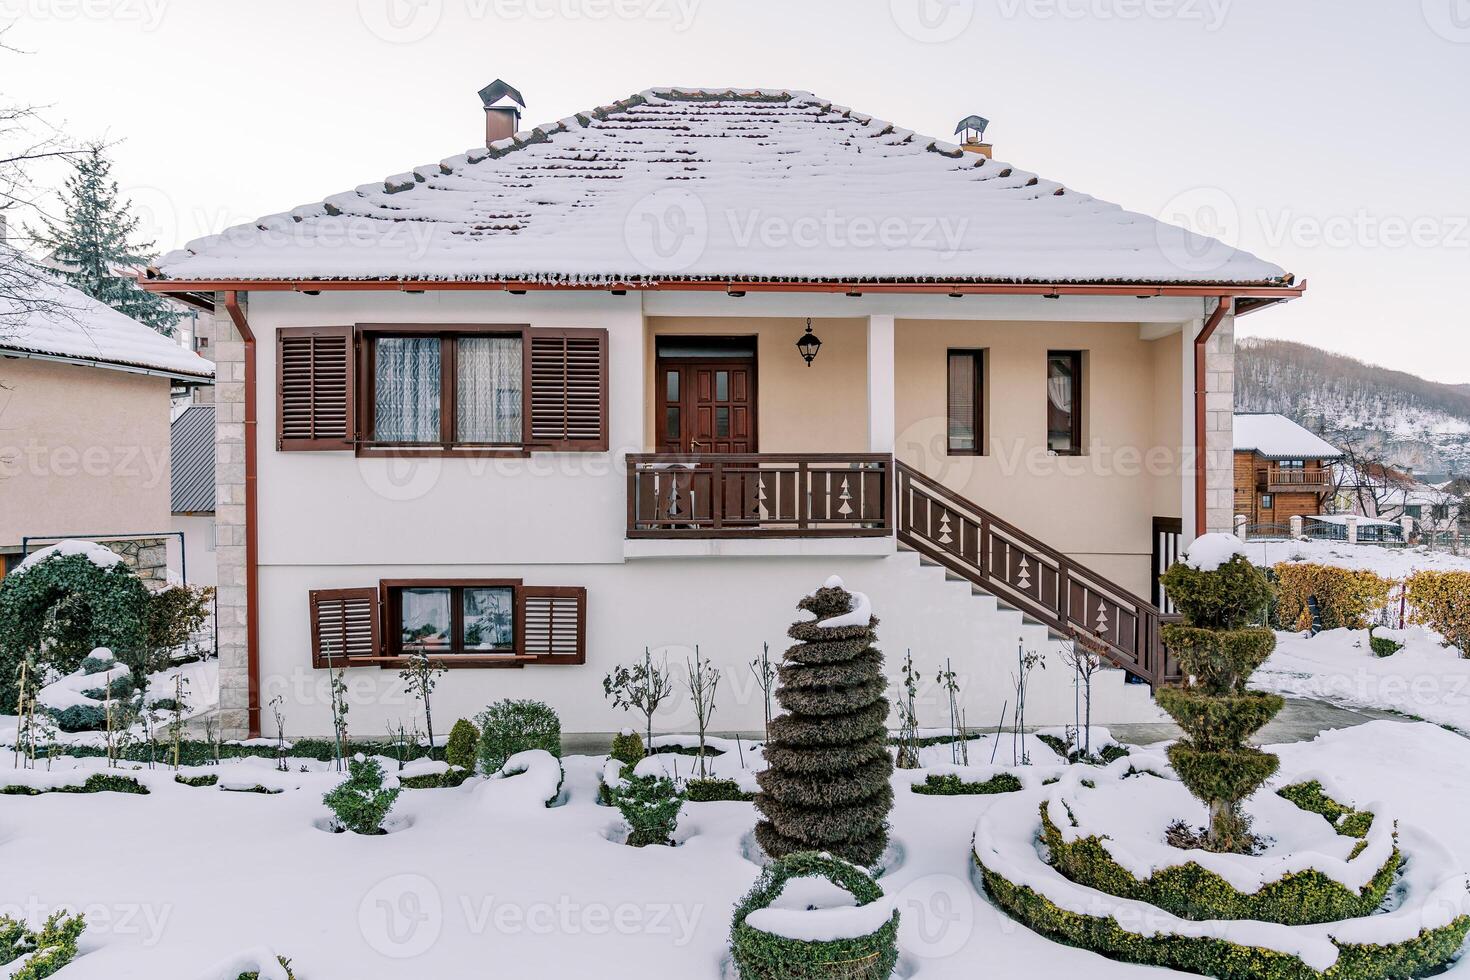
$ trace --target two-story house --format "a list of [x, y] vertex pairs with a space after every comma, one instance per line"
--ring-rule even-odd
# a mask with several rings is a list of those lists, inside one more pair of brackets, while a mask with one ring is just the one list
[[[262, 704], [280, 694], [293, 732], [329, 731], [326, 668], [346, 667], [353, 728], [376, 733], [409, 711], [395, 670], [406, 653], [425, 650], [452, 668], [435, 693], [435, 714], [467, 715], [500, 696], [538, 697], [554, 705], [568, 731], [612, 731], [626, 722], [602, 696], [601, 676], [651, 649], [680, 670], [696, 645], [724, 674], [717, 726], [759, 729], [763, 708], [747, 666], [767, 642], [778, 655], [797, 600], [835, 573], [871, 598], [890, 665], [908, 648], [927, 671], [949, 657], [963, 677], [968, 722], [992, 725], [1010, 700], [1019, 649], [1054, 650], [1058, 638], [1082, 633], [1118, 667], [1096, 686], [1094, 718], [1155, 718], [1147, 688], [1173, 671], [1159, 644], [1153, 572], [1198, 532], [1232, 526], [1233, 320], [1303, 292], [1279, 266], [992, 158], [988, 143], [947, 144], [801, 91], [655, 90], [521, 131], [515, 92], [499, 82], [482, 91], [485, 137], [468, 151], [191, 243], [150, 270], [145, 286], [217, 308], [217, 516], [222, 704], [227, 730], [258, 732]], [[1072, 676], [1055, 663], [1034, 679], [1027, 717], [1057, 724], [1073, 718]], [[692, 725], [686, 699], [659, 722], [668, 729]]]
[[1239, 413], [1234, 416], [1234, 481], [1235, 513], [1252, 526], [1288, 527], [1293, 517], [1313, 517], [1324, 513], [1324, 503], [1333, 495], [1336, 485], [1332, 463], [1342, 458], [1342, 453], [1328, 442], [1283, 415], [1271, 413]]

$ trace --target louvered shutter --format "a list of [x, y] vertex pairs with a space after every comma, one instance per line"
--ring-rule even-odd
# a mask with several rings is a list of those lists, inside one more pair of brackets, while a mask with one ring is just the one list
[[375, 587], [331, 590], [314, 590], [309, 593], [311, 615], [312, 657], [313, 668], [343, 667], [354, 659], [371, 658], [380, 656], [378, 591]]
[[607, 415], [608, 371], [608, 332], [601, 329], [536, 329], [527, 330], [529, 356], [525, 360], [525, 387], [529, 394], [526, 440], [530, 448], [543, 450], [598, 452], [607, 450], [609, 445]]
[[355, 428], [355, 402], [353, 329], [349, 327], [312, 327], [308, 328], [281, 328], [277, 334], [277, 398], [278, 450], [287, 451], [349, 450], [354, 448]]
[[586, 662], [586, 588], [577, 587], [522, 586], [521, 590], [520, 629], [522, 653], [537, 657], [540, 663], [577, 665]]

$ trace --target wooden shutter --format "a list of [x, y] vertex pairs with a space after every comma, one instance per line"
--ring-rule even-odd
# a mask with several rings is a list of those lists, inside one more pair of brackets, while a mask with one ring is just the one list
[[314, 590], [309, 593], [311, 615], [312, 663], [314, 668], [339, 667], [354, 659], [373, 658], [380, 655], [379, 618], [379, 593], [375, 587], [331, 590]]
[[586, 588], [577, 587], [523, 586], [520, 591], [519, 628], [522, 651], [525, 655], [537, 657], [539, 663], [577, 665], [586, 662]]
[[306, 328], [280, 328], [277, 333], [277, 398], [278, 451], [350, 450], [354, 448], [355, 426], [354, 344], [352, 327], [310, 327]]
[[531, 448], [554, 451], [606, 452], [609, 445], [607, 416], [608, 374], [608, 332], [601, 329], [535, 329], [528, 330], [526, 336], [530, 354], [525, 359], [525, 383], [530, 409], [526, 416], [526, 442]]

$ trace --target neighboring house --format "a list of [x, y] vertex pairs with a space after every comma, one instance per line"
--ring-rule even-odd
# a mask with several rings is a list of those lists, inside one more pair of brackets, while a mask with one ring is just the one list
[[[434, 691], [435, 714], [467, 717], [498, 697], [537, 697], [557, 707], [567, 731], [613, 731], [626, 721], [602, 695], [602, 676], [651, 650], [679, 675], [696, 646], [724, 675], [717, 726], [759, 729], [763, 710], [748, 667], [766, 642], [779, 657], [797, 600], [835, 573], [872, 598], [890, 668], [907, 648], [927, 672], [949, 658], [965, 679], [963, 708], [972, 727], [1000, 719], [1020, 649], [1049, 650], [1057, 636], [1080, 632], [1135, 678], [1154, 683], [1173, 673], [1159, 646], [1153, 574], [1200, 530], [1230, 530], [1233, 318], [1302, 294], [1282, 268], [988, 157], [988, 145], [951, 146], [802, 92], [656, 90], [523, 132], [503, 84], [485, 90], [485, 145], [190, 244], [150, 269], [145, 287], [216, 308], [218, 539], [222, 721], [231, 735], [259, 732], [261, 706], [279, 694], [293, 730], [331, 730], [324, 670], [346, 666], [353, 730], [372, 733], [413, 712], [396, 673], [406, 654], [423, 649], [453, 668]], [[1146, 687], [1107, 670], [1095, 687], [1094, 718], [1157, 718]], [[1073, 676], [1055, 662], [1033, 677], [1027, 717], [1057, 723], [1073, 719]], [[665, 729], [694, 723], [683, 697], [656, 721]], [[928, 696], [921, 711], [938, 724], [940, 698]]]
[[213, 586], [218, 582], [215, 555], [215, 408], [212, 403], [187, 406], [176, 415], [171, 425], [171, 530], [182, 533], [183, 563], [180, 570], [190, 585]]
[[1459, 526], [1461, 496], [1454, 492], [1454, 483], [1435, 485], [1420, 481], [1410, 472], [1378, 463], [1365, 463], [1355, 468], [1343, 467], [1340, 473], [1338, 499], [1344, 511], [1357, 515], [1402, 523], [1407, 520], [1406, 529], [1411, 537], [1426, 532], [1448, 534], [1456, 532]]
[[1324, 513], [1324, 505], [1332, 496], [1334, 489], [1332, 463], [1341, 458], [1342, 453], [1328, 442], [1282, 415], [1265, 413], [1237, 413], [1234, 417], [1234, 486], [1235, 514], [1245, 517], [1247, 525], [1288, 527], [1292, 517], [1311, 517]]
[[170, 398], [173, 391], [212, 383], [214, 365], [145, 326], [48, 277], [38, 279], [26, 305], [0, 298], [0, 559], [7, 571], [19, 561], [27, 538], [50, 544], [60, 536], [98, 537], [154, 578], [165, 575], [165, 536], [170, 526]]

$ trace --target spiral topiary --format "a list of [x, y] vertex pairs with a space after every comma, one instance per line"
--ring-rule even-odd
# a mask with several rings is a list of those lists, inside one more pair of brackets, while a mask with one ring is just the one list
[[[1249, 625], [1270, 600], [1271, 588], [1263, 573], [1237, 552], [1215, 568], [1197, 567], [1187, 558], [1171, 567], [1161, 579], [1170, 598], [1183, 615], [1186, 623], [1163, 626], [1162, 636], [1166, 649], [1177, 658], [1188, 681], [1181, 688], [1159, 688], [1155, 701], [1182, 727], [1186, 736], [1168, 749], [1169, 760], [1185, 786], [1207, 806], [1210, 815], [1204, 843], [1211, 851], [1248, 852], [1254, 844], [1241, 804], [1277, 771], [1278, 758], [1245, 743], [1279, 711], [1285, 702], [1279, 696], [1245, 689], [1246, 681], [1274, 649], [1275, 637], [1269, 629]], [[1224, 535], [1207, 535], [1196, 541], [1191, 549], [1209, 550], [1221, 546]]]
[[887, 750], [885, 721], [888, 713], [881, 654], [873, 645], [877, 620], [867, 613], [867, 597], [848, 593], [835, 575], [816, 593], [803, 599], [798, 606], [817, 618], [792, 625], [787, 634], [798, 642], [787, 650], [778, 671], [777, 701], [786, 711], [772, 721], [765, 756], [767, 768], [756, 775], [761, 788], [755, 803], [765, 818], [756, 826], [756, 839], [773, 859], [801, 851], [823, 851], [865, 867], [879, 860], [888, 840], [887, 819], [894, 800], [889, 780], [893, 767]]

